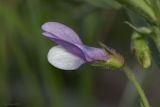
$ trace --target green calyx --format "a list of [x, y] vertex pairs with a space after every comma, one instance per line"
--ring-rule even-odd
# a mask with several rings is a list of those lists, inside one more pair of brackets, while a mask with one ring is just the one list
[[123, 67], [124, 63], [124, 59], [120, 56], [117, 56], [111, 55], [108, 60], [103, 63], [107, 66], [105, 67], [112, 68], [119, 68]]
[[106, 68], [113, 68], [118, 69], [123, 67], [124, 65], [124, 58], [114, 50], [109, 48], [103, 44], [101, 42], [100, 44], [105, 50], [108, 56], [108, 59], [104, 61], [98, 61], [92, 64], [95, 66], [100, 66]]

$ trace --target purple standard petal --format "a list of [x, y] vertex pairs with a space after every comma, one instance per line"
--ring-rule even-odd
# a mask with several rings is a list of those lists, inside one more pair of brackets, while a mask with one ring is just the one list
[[58, 38], [52, 34], [45, 32], [43, 33], [42, 34], [47, 37], [51, 40], [63, 47], [67, 50], [73, 54], [77, 55], [78, 56], [84, 60], [86, 60], [85, 56], [82, 50], [83, 46], [83, 45], [74, 44], [59, 38]]
[[42, 28], [44, 31], [49, 33], [53, 35], [50, 36], [52, 36], [51, 38], [53, 37], [54, 38], [56, 37], [57, 38], [61, 40], [62, 40], [66, 41], [70, 43], [82, 45], [83, 44], [78, 36], [71, 28], [66, 26], [66, 25], [56, 22], [48, 22], [44, 24], [43, 23]]
[[85, 46], [83, 49], [83, 51], [87, 61], [90, 62], [97, 60], [107, 60], [107, 58], [108, 58], [106, 53], [104, 49], [91, 47]]

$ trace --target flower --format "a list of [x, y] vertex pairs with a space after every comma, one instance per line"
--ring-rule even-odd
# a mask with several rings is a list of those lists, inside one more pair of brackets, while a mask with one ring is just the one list
[[48, 53], [48, 59], [49, 63], [56, 67], [60, 69], [67, 70], [73, 70], [77, 69], [83, 64], [101, 60], [102, 61], [108, 60], [106, 59], [108, 58], [107, 54], [104, 49], [100, 48], [90, 47], [88, 46], [83, 44], [81, 40], [75, 32], [70, 28], [63, 24], [56, 22], [48, 22], [44, 24], [43, 23], [42, 28], [44, 32], [42, 34], [46, 37], [55, 42], [59, 46], [55, 46], [50, 49]]

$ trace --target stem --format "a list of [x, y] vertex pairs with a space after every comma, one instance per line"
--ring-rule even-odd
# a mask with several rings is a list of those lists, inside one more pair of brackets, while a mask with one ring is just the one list
[[143, 103], [144, 107], [150, 107], [150, 105], [146, 96], [140, 84], [133, 73], [131, 71], [127, 66], [125, 66], [122, 68], [124, 72], [127, 76], [131, 82], [132, 82], [136, 89], [139, 95], [140, 96]]
[[[160, 44], [160, 39], [158, 38], [151, 37], [153, 38], [149, 37], [147, 37], [146, 39], [148, 43], [149, 47], [150, 48], [152, 57], [156, 64], [159, 69], [160, 67], [160, 45], [159, 42]], [[159, 36], [158, 34], [157, 36]], [[154, 35], [153, 34], [153, 36], [154, 36]]]

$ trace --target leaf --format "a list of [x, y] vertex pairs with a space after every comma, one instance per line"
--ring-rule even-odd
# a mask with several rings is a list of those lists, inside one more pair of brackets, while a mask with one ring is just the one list
[[114, 0], [84, 0], [87, 2], [97, 7], [105, 7], [106, 9], [107, 5], [110, 7], [117, 9], [121, 8], [121, 5], [117, 2]]
[[117, 1], [129, 9], [130, 9], [135, 12], [141, 15], [147, 19], [150, 23], [155, 23], [156, 24], [157, 23], [157, 19], [154, 12], [151, 7], [142, 0], [117, 0]]

